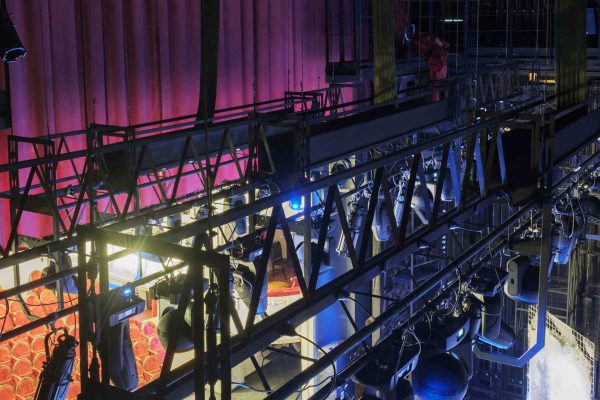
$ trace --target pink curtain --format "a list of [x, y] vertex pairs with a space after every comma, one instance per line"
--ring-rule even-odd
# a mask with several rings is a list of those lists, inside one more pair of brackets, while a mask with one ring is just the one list
[[[200, 81], [200, 0], [8, 0], [8, 8], [27, 52], [26, 58], [10, 65], [13, 129], [0, 131], [0, 163], [7, 162], [6, 135], [11, 134], [32, 137], [81, 129], [90, 123], [125, 125], [194, 113], [197, 107]], [[285, 90], [307, 90], [325, 86], [325, 39], [324, 2], [320, 0], [222, 0], [217, 108], [282, 97]], [[20, 226], [20, 233], [38, 237], [49, 234], [49, 218], [27, 214]], [[0, 243], [5, 243], [8, 237], [9, 218], [8, 201], [0, 199]], [[0, 174], [0, 191], [8, 190], [8, 174]], [[32, 157], [31, 151], [24, 147], [20, 156], [24, 158]], [[70, 143], [72, 148], [81, 148], [84, 143]], [[63, 170], [58, 173], [64, 175], [72, 172]]]

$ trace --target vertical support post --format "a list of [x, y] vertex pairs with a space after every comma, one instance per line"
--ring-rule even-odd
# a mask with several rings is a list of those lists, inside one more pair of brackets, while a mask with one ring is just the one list
[[90, 325], [89, 320], [89, 305], [87, 295], [87, 273], [86, 246], [86, 239], [84, 234], [80, 233], [78, 237], [78, 265], [79, 271], [77, 279], [78, 287], [78, 301], [79, 323], [80, 371], [80, 378], [82, 393], [84, 396], [88, 394], [89, 387], [88, 366], [88, 352], [89, 330]]
[[395, 55], [394, 12], [394, 0], [372, 0], [373, 42], [374, 66], [374, 102], [379, 103], [392, 100], [396, 97], [397, 89]]
[[216, 265], [219, 289], [220, 337], [221, 338], [220, 345], [221, 400], [231, 400], [231, 360], [230, 349], [231, 345], [230, 314], [230, 304], [231, 306], [229, 287], [229, 263], [225, 262], [221, 265]]
[[339, 54], [340, 62], [343, 63], [345, 62], [345, 47], [344, 26], [344, 13], [343, 15], [345, 9], [344, 4], [344, 0], [338, 0], [338, 21], [339, 43]]
[[[205, 396], [205, 364], [204, 349], [205, 345], [204, 332], [204, 273], [204, 266], [197, 261], [190, 262], [189, 271], [192, 279], [193, 295], [194, 305], [192, 309], [192, 334], [194, 342], [194, 363], [195, 371], [194, 378], [195, 400], [204, 400]], [[216, 368], [216, 366], [208, 366], [212, 368]]]
[[[100, 295], [100, 299], [106, 300], [109, 295], [109, 272], [107, 254], [107, 243], [102, 237], [98, 241], [98, 256], [97, 260], [98, 264]], [[104, 387], [108, 387], [110, 383], [110, 373], [109, 369], [110, 363], [110, 338], [108, 326], [96, 326], [96, 330], [101, 329], [100, 357], [102, 361], [101, 376], [101, 382]], [[97, 313], [96, 318], [97, 322], [100, 318], [98, 318], [106, 313], [104, 301], [97, 301], [96, 308], [95, 309]]]

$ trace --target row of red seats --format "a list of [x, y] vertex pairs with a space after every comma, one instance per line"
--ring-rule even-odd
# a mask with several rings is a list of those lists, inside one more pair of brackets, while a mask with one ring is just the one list
[[[46, 327], [39, 327], [19, 336], [0, 343], [0, 399], [31, 399], [37, 387], [37, 379], [46, 361], [45, 344]], [[158, 377], [164, 356], [164, 351], [156, 335], [156, 323], [151, 320], [143, 321], [137, 318], [132, 318], [130, 322], [130, 329], [139, 377], [139, 386], [143, 386]], [[58, 301], [54, 291], [42, 287], [34, 290], [24, 297], [30, 312], [34, 315], [43, 317], [58, 310]], [[11, 299], [8, 303], [8, 311], [5, 302], [0, 303], [0, 327], [5, 332], [30, 322], [16, 299]], [[72, 376], [73, 381], [69, 388], [67, 399], [76, 399], [81, 390], [79, 371], [79, 347], [78, 349]], [[55, 321], [55, 327], [67, 327], [70, 333], [78, 337], [76, 325], [76, 315], [72, 314]], [[76, 296], [64, 294], [65, 306], [76, 305]], [[41, 275], [40, 271], [34, 271], [30, 276], [30, 280], [40, 279]], [[91, 350], [88, 350], [88, 360], [91, 360]]]

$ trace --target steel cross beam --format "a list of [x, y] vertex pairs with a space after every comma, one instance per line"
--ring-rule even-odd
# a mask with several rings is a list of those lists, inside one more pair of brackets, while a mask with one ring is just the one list
[[[482, 198], [476, 194], [473, 199], [468, 199], [459, 210], [448, 212], [439, 219], [440, 227], [425, 227], [417, 231], [406, 240], [405, 246], [388, 248], [381, 253], [365, 261], [363, 265], [359, 262], [357, 268], [311, 293], [311, 298], [293, 304], [284, 310], [255, 325], [251, 341], [236, 339], [232, 339], [232, 363], [235, 365], [270, 343], [282, 334], [280, 327], [286, 324], [296, 326], [337, 300], [339, 293], [343, 291], [349, 291], [373, 277], [377, 272], [378, 268], [394, 262], [413, 251], [423, 242], [430, 241], [442, 235], [448, 228], [450, 223], [457, 223], [475, 208], [479, 208], [488, 201], [489, 197]], [[192, 372], [187, 364], [173, 371], [171, 387], [174, 391], [166, 398], [176, 398], [184, 393], [185, 382]], [[139, 390], [144, 393], [153, 393], [153, 383]], [[408, 297], [410, 303], [420, 296], [424, 293], [416, 292]], [[425, 292], [431, 290], [442, 278], [436, 280], [428, 281], [430, 286]], [[521, 212], [526, 213], [535, 205], [531, 203]], [[344, 175], [335, 177], [338, 181], [349, 178]], [[296, 377], [298, 381], [286, 387], [291, 388], [301, 379]], [[328, 363], [324, 362], [320, 366], [326, 367]], [[361, 173], [355, 170], [351, 174]], [[556, 184], [565, 184], [563, 180]], [[474, 256], [467, 253], [467, 258]]]
[[[0, 166], [0, 173], [32, 168], [44, 163], [57, 167], [59, 163], [68, 162], [76, 175], [56, 180], [63, 186], [69, 182], [76, 180], [76, 184], [70, 187], [78, 193], [74, 201], [63, 201], [64, 194], [53, 193], [61, 204], [48, 206], [67, 212], [67, 225], [62, 216], [55, 211], [55, 218], [62, 227], [61, 231], [65, 238], [16, 254], [8, 254], [9, 248], [1, 248], [0, 267], [13, 265], [39, 256], [47, 251], [60, 251], [76, 245], [76, 240], [72, 237], [86, 207], [96, 208], [96, 201], [107, 199], [117, 212], [117, 216], [94, 222], [103, 225], [111, 224], [117, 229], [138, 225], [150, 217], [169, 215], [190, 207], [201, 193], [190, 193], [178, 196], [177, 191], [181, 177], [199, 175], [204, 188], [207, 182], [201, 176], [215, 175], [208, 164], [203, 166], [199, 156], [203, 151], [195, 150], [194, 137], [205, 134], [220, 135], [220, 140], [213, 138], [213, 153], [217, 155], [215, 169], [225, 164], [234, 164], [240, 176], [240, 183], [247, 185], [252, 174], [243, 171], [240, 162], [245, 159], [250, 167], [257, 156], [252, 145], [260, 142], [257, 138], [246, 140], [247, 135], [240, 136], [240, 130], [250, 128], [250, 132], [263, 132], [255, 127], [297, 115], [304, 120], [310, 120], [314, 130], [310, 137], [316, 152], [312, 157], [315, 162], [323, 163], [334, 156], [322, 151], [343, 132], [361, 140], [350, 140], [336, 157], [341, 157], [356, 150], [356, 145], [365, 149], [377, 143], [390, 140], [389, 127], [400, 126], [399, 119], [413, 121], [410, 127], [403, 123], [404, 131], [423, 128], [434, 122], [426, 116], [446, 114], [447, 105], [442, 102], [431, 104], [437, 111], [428, 112], [429, 108], [420, 108], [413, 111], [403, 110], [400, 106], [410, 98], [402, 98], [376, 106], [370, 105], [370, 98], [344, 103], [328, 100], [317, 108], [305, 109], [306, 98], [298, 100], [291, 94], [287, 100], [266, 102], [263, 108], [254, 109], [248, 105], [228, 110], [232, 114], [223, 114], [206, 122], [212, 124], [204, 129], [205, 121], [186, 121], [189, 116], [128, 127], [93, 127], [88, 130], [48, 136], [58, 142], [58, 151], [56, 155], [17, 162]], [[108, 164], [104, 158], [111, 154], [132, 153], [138, 161], [131, 166], [133, 175], [145, 174], [144, 169], [157, 179], [149, 179], [145, 182], [131, 181], [124, 190], [128, 193], [126, 206], [121, 210], [116, 201], [115, 195], [118, 191], [108, 187], [105, 193], [96, 193], [93, 170], [108, 177]], [[145, 155], [151, 147], [164, 145], [167, 141], [181, 143], [181, 154], [167, 165]], [[156, 205], [138, 210], [130, 210], [135, 191], [145, 187], [158, 187]], [[71, 151], [65, 139], [86, 134], [87, 149]], [[176, 175], [158, 178], [158, 169], [166, 166], [173, 167]], [[235, 148], [245, 148], [250, 145], [248, 156], [236, 156]], [[322, 93], [328, 92], [329, 88], [309, 94], [312, 99], [324, 99]], [[369, 135], [369, 141], [361, 134], [365, 129], [380, 132], [379, 136]], [[123, 142], [110, 144], [103, 143], [106, 137], [118, 138]], [[230, 160], [220, 160], [225, 148], [229, 147]], [[182, 167], [190, 159], [196, 167], [190, 170]], [[172, 183], [170, 196], [163, 186], [167, 181]], [[449, 80], [448, 86], [458, 85], [461, 81]], [[427, 88], [416, 97], [427, 98]], [[85, 161], [79, 171], [75, 161]], [[156, 128], [155, 125], [167, 123], [166, 128]], [[38, 187], [29, 182], [24, 189]], [[298, 104], [301, 108], [294, 114], [290, 114]], [[288, 113], [282, 117], [280, 111], [283, 107]], [[276, 129], [268, 135], [282, 133]], [[175, 202], [188, 202], [172, 207]], [[162, 135], [151, 135], [165, 131]], [[248, 114], [247, 109], [252, 109], [252, 113]]]

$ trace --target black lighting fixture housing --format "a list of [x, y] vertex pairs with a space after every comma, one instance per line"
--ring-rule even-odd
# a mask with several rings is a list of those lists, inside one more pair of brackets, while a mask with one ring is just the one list
[[2, 0], [0, 4], [0, 56], [5, 63], [9, 63], [17, 61], [25, 56], [27, 52], [20, 39], [8, 12], [6, 0]]

